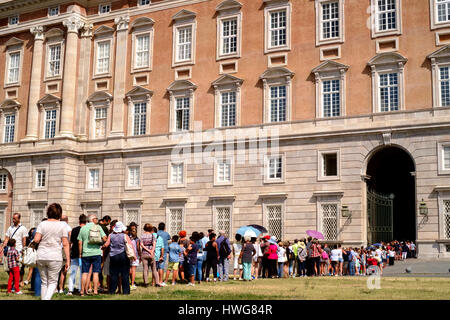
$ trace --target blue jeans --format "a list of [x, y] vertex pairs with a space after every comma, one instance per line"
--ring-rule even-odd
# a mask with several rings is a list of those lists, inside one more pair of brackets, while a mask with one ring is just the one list
[[[80, 290], [81, 290], [81, 265], [79, 264], [80, 260], [81, 259], [77, 258], [75, 259], [71, 259], [71, 264], [69, 272], [69, 292], [73, 292], [74, 288], [74, 285], [77, 284], [77, 289]], [[78, 271], [80, 271], [80, 275], [78, 283], [74, 283], [76, 282], [76, 278]]]
[[227, 258], [221, 258], [219, 259], [218, 268], [220, 281], [228, 281], [229, 277], [229, 259]]
[[40, 297], [41, 295], [41, 280], [40, 273], [37, 267], [37, 266], [33, 269], [31, 282], [32, 286], [31, 285], [33, 292], [34, 290], [34, 296], [36, 296]]
[[195, 274], [196, 274], [195, 280], [200, 281], [202, 281], [202, 273], [203, 257], [197, 257], [197, 261], [196, 270]]
[[298, 263], [299, 267], [298, 266], [299, 270], [298, 272], [300, 276], [305, 276], [306, 274], [306, 261], [300, 261], [300, 259]]
[[278, 269], [277, 274], [278, 272], [278, 278], [282, 278], [283, 276], [283, 271], [284, 263], [282, 262], [278, 262]]
[[349, 275], [351, 276], [355, 275], [355, 263], [354, 261], [350, 261], [348, 265], [349, 271]]
[[291, 276], [293, 273], [294, 260], [290, 260], [289, 263], [289, 275]]

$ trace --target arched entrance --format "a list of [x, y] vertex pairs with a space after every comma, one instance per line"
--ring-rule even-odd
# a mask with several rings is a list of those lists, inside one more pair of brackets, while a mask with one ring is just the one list
[[369, 244], [383, 241], [385, 242], [393, 240], [416, 240], [416, 222], [415, 213], [416, 209], [415, 188], [415, 164], [409, 153], [399, 147], [389, 146], [375, 151], [368, 161], [366, 173], [367, 177], [367, 208], [368, 224], [367, 235]]

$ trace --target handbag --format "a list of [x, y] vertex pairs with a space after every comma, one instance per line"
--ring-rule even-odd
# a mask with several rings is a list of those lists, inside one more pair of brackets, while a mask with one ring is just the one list
[[35, 267], [36, 265], [37, 256], [37, 252], [30, 244], [28, 247], [24, 248], [22, 253], [21, 262], [23, 265], [31, 267]]
[[137, 259], [136, 258], [133, 247], [127, 242], [125, 237], [124, 236], [125, 244], [125, 248], [126, 254], [129, 259], [133, 261]]

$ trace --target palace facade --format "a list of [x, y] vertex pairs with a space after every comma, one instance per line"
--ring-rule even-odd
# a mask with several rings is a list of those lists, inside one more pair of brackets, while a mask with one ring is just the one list
[[354, 247], [392, 239], [417, 241], [419, 257], [450, 257], [450, 0], [101, 0], [17, 0], [0, 2], [0, 179], [0, 237], [4, 236], [13, 212], [21, 212], [23, 225], [34, 227], [42, 220], [47, 204], [60, 202], [73, 227], [81, 213], [94, 213], [137, 224], [167, 222], [168, 232], [223, 229], [232, 234], [242, 225], [251, 223], [263, 225], [279, 239], [290, 240], [304, 236], [307, 229], [321, 230], [326, 241]]

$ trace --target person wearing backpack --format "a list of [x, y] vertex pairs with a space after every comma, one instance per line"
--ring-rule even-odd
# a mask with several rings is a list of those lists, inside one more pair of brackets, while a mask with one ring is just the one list
[[224, 230], [220, 230], [219, 232], [219, 236], [216, 241], [217, 245], [219, 249], [219, 260], [218, 264], [219, 274], [219, 281], [224, 281], [224, 282], [228, 281], [229, 277], [229, 261], [231, 257], [231, 252], [232, 252], [230, 243], [228, 238], [227, 238]]
[[98, 218], [92, 213], [88, 218], [89, 223], [82, 227], [78, 236], [79, 250], [80, 257], [82, 260], [82, 287], [80, 293], [82, 297], [87, 293], [90, 280], [88, 276], [90, 268], [92, 267], [93, 278], [94, 286], [93, 291], [96, 296], [98, 294], [99, 274], [101, 272], [102, 252], [101, 247], [103, 242], [106, 242], [107, 238], [102, 228], [98, 224]]

